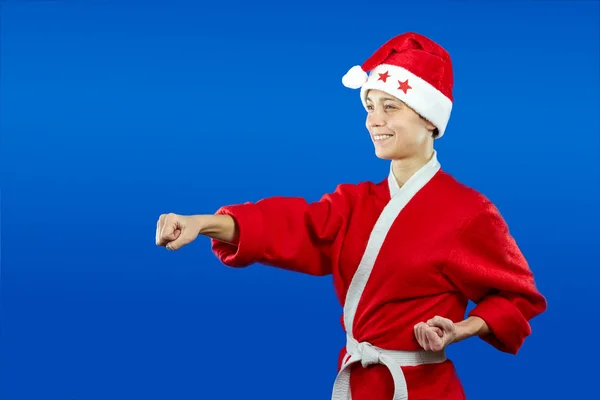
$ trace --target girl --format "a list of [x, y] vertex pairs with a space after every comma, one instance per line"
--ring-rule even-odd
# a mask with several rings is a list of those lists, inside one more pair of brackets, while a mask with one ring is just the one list
[[[301, 198], [273, 197], [250, 203], [222, 207], [213, 215], [161, 215], [157, 224], [156, 243], [174, 251], [192, 242], [199, 234], [210, 237], [215, 255], [227, 266], [244, 267], [257, 263], [312, 275], [333, 275], [334, 289], [343, 308], [343, 327], [347, 335], [347, 344], [340, 352], [338, 376], [334, 382], [332, 400], [465, 399], [465, 394], [452, 362], [446, 358], [445, 348], [450, 344], [476, 335], [503, 352], [516, 354], [531, 331], [529, 321], [546, 310], [546, 300], [537, 290], [532, 273], [499, 211], [485, 196], [459, 182], [442, 170], [433, 143], [445, 133], [452, 106], [453, 71], [449, 55], [441, 46], [420, 34], [406, 33], [393, 38], [381, 47], [361, 66], [354, 66], [341, 80], [347, 87], [360, 88], [361, 101], [367, 111], [366, 124], [378, 157], [391, 161], [389, 176], [378, 183], [341, 184], [318, 202], [310, 203]], [[469, 299], [477, 305], [465, 318]]]

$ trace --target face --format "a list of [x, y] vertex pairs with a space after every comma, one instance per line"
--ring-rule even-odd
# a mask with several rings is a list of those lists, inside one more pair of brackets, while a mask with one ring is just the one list
[[418, 157], [431, 149], [433, 142], [432, 134], [435, 128], [432, 124], [422, 118], [402, 101], [384, 92], [377, 90], [370, 90], [367, 94], [367, 112], [366, 125], [374, 144], [377, 157], [389, 160], [394, 160]]

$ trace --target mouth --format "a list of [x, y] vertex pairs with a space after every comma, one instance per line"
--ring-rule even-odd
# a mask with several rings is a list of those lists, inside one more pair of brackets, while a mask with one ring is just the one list
[[373, 140], [376, 141], [382, 141], [390, 138], [394, 136], [390, 134], [383, 134], [381, 135], [373, 135]]

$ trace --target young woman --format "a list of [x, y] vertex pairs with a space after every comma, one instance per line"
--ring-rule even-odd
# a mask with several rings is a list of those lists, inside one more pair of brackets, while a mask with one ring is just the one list
[[[442, 47], [422, 35], [406, 32], [381, 46], [362, 66], [354, 66], [342, 80], [347, 87], [361, 88], [361, 100], [367, 110], [366, 125], [374, 144], [377, 157], [391, 161], [389, 176], [379, 183], [341, 184], [318, 202], [310, 203], [301, 198], [272, 197], [256, 202], [223, 207], [214, 215], [161, 215], [157, 224], [156, 243], [175, 251], [202, 234], [212, 238], [212, 250], [223, 263], [232, 267], [244, 267], [257, 263], [313, 275], [332, 274], [336, 294], [344, 308], [343, 321], [348, 343], [340, 352], [338, 376], [334, 383], [332, 399], [373, 400], [408, 399], [464, 399], [465, 395], [452, 362], [446, 358], [445, 348], [450, 344], [476, 335], [503, 352], [516, 354], [531, 331], [529, 321], [546, 310], [546, 300], [538, 291], [531, 271], [497, 208], [483, 195], [459, 182], [440, 168], [433, 141], [444, 135], [452, 107], [453, 72], [450, 57]], [[477, 304], [465, 319], [466, 308], [469, 300]]]

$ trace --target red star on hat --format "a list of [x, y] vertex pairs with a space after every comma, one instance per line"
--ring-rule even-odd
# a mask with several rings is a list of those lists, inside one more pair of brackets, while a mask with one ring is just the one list
[[405, 82], [398, 81], [399, 85], [398, 89], [404, 91], [402, 92], [407, 93], [408, 90], [412, 88], [408, 83], [408, 78]]
[[379, 80], [382, 80], [383, 82], [387, 82], [386, 81], [389, 76], [389, 74], [387, 70], [386, 72], [382, 74], [383, 73], [379, 73], [380, 77], [379, 76]]

